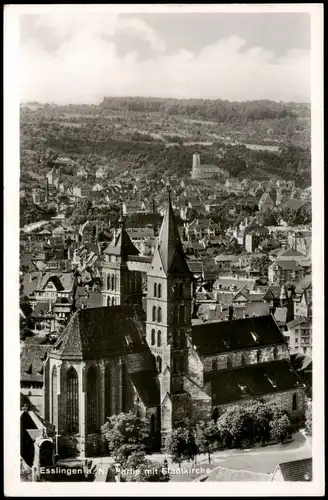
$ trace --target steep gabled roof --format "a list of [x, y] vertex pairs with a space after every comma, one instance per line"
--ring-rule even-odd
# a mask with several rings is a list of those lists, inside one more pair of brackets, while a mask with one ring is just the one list
[[302, 382], [298, 375], [287, 360], [277, 360], [266, 363], [256, 364], [211, 373], [206, 376], [211, 381], [213, 403], [219, 405], [237, 402], [241, 400], [284, 391], [302, 387]]
[[58, 339], [51, 353], [52, 355], [61, 359], [69, 358], [72, 359], [100, 359], [118, 352], [125, 353], [127, 349], [126, 335], [129, 334], [136, 344], [142, 345], [143, 334], [144, 332], [143, 313], [139, 308], [131, 306], [116, 306], [114, 307], [103, 307], [83, 309], [76, 312]]
[[259, 203], [267, 203], [274, 204], [274, 203], [269, 193], [268, 192], [264, 192], [266, 193], [263, 193], [259, 201]]
[[227, 321], [200, 324], [192, 327], [192, 343], [197, 347], [197, 351], [200, 356], [205, 356], [242, 349], [246, 349], [279, 344], [283, 344], [286, 342], [284, 337], [271, 314], [256, 317]]
[[280, 463], [277, 468], [279, 468], [284, 479], [284, 481], [312, 481], [312, 457], [305, 459], [297, 460], [288, 462]]
[[117, 235], [113, 238], [112, 242], [108, 245], [104, 252], [106, 254], [119, 256], [126, 260], [129, 254], [133, 256], [139, 255], [139, 251], [132, 242], [127, 232], [123, 225]]
[[300, 294], [305, 290], [311, 287], [312, 287], [312, 274], [306, 274], [303, 279], [300, 280], [297, 284], [295, 290], [296, 294]]
[[33, 345], [30, 344], [22, 346], [20, 357], [20, 380], [27, 382], [43, 382], [43, 365], [48, 353], [51, 349], [53, 345]]

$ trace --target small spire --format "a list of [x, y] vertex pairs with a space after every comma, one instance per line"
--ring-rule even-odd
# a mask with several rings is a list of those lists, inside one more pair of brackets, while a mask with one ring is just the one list
[[118, 223], [119, 221], [119, 225], [122, 229], [124, 226], [125, 221], [124, 218], [123, 207], [123, 203], [121, 203], [121, 207], [119, 220]]
[[171, 186], [169, 181], [167, 181], [166, 186], [167, 187], [168, 199], [169, 203], [171, 203]]

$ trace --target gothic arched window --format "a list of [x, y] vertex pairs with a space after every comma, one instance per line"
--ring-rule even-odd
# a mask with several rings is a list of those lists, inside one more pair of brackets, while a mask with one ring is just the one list
[[155, 331], [153, 328], [151, 331], [151, 345], [155, 345]]
[[161, 284], [158, 284], [158, 297], [161, 298]]
[[212, 418], [214, 421], [216, 423], [219, 417], [219, 412], [217, 407], [215, 407], [212, 414]]
[[67, 409], [66, 413], [67, 431], [70, 433], [77, 433], [79, 430], [79, 404], [78, 381], [78, 376], [76, 371], [72, 366], [67, 373]]
[[111, 416], [112, 414], [112, 381], [111, 368], [110, 364], [107, 364], [105, 368], [105, 416], [106, 418]]
[[154, 283], [154, 297], [157, 297], [157, 283]]
[[154, 434], [155, 432], [155, 427], [156, 429], [155, 424], [156, 424], [155, 415], [151, 415], [150, 422], [150, 434]]
[[262, 355], [260, 350], [258, 350], [257, 353], [257, 363], [260, 363], [261, 361]]
[[111, 280], [110, 279], [110, 275], [107, 275], [107, 290], [110, 290], [110, 286]]
[[157, 320], [160, 324], [162, 320], [162, 312], [161, 307], [158, 307], [157, 316]]
[[274, 347], [273, 352], [273, 358], [276, 359], [277, 359], [278, 355], [278, 351], [277, 347]]
[[184, 371], [184, 359], [182, 355], [180, 354], [179, 358], [177, 359], [179, 359], [178, 366], [178, 373], [180, 373]]
[[55, 365], [52, 372], [52, 418], [51, 422], [55, 425], [57, 426], [58, 406], [57, 385], [57, 369]]
[[160, 374], [162, 371], [162, 360], [160, 356], [157, 356], [156, 361], [157, 370]]
[[122, 370], [121, 374], [122, 378], [122, 412], [126, 412], [127, 400], [127, 375], [128, 377], [127, 368], [126, 366], [123, 362], [122, 366]]
[[87, 426], [88, 432], [92, 433], [97, 431], [98, 425], [98, 413], [97, 409], [98, 399], [98, 384], [97, 369], [95, 366], [91, 366], [87, 373]]
[[159, 330], [158, 329], [157, 336], [157, 343], [158, 347], [160, 347], [162, 343], [161, 335], [161, 331]]
[[107, 299], [107, 305], [110, 306], [111, 306], [111, 299], [110, 295]]
[[183, 297], [184, 293], [184, 286], [182, 282], [179, 285], [179, 293], [178, 291], [179, 297]]
[[297, 411], [298, 406], [297, 401], [297, 394], [295, 393], [293, 394], [292, 403], [292, 409], [293, 411]]
[[155, 322], [156, 320], [156, 306], [153, 306], [152, 311], [152, 321]]
[[115, 306], [115, 297], [112, 297], [112, 306]]
[[112, 275], [111, 280], [111, 289], [114, 290], [115, 290], [115, 277], [116, 276]]
[[218, 360], [214, 359], [212, 361], [212, 370], [217, 370], [217, 361]]
[[180, 305], [179, 308], [179, 324], [184, 324], [185, 320], [185, 309], [184, 305]]

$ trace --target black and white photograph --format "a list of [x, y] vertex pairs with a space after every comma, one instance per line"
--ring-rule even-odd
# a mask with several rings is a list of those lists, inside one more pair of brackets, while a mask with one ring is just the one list
[[113, 495], [147, 496], [151, 495], [190, 496], [273, 494], [292, 496], [324, 495], [323, 437], [323, 270], [323, 201], [322, 4], [211, 5], [175, 4], [133, 5], [14, 5], [5, 7], [5, 206], [5, 347], [4, 370], [5, 394], [5, 482], [8, 496]]

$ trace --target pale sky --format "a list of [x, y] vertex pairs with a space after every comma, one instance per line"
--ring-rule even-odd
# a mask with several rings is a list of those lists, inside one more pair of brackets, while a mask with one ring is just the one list
[[62, 104], [71, 103], [99, 103], [103, 96], [147, 96], [189, 98], [196, 97], [235, 100], [269, 99], [279, 101], [310, 101], [310, 15], [305, 13], [211, 13], [116, 14], [112, 13], [94, 14], [81, 12], [76, 13], [32, 15], [22, 15], [20, 25], [20, 75], [21, 101], [32, 100]]

